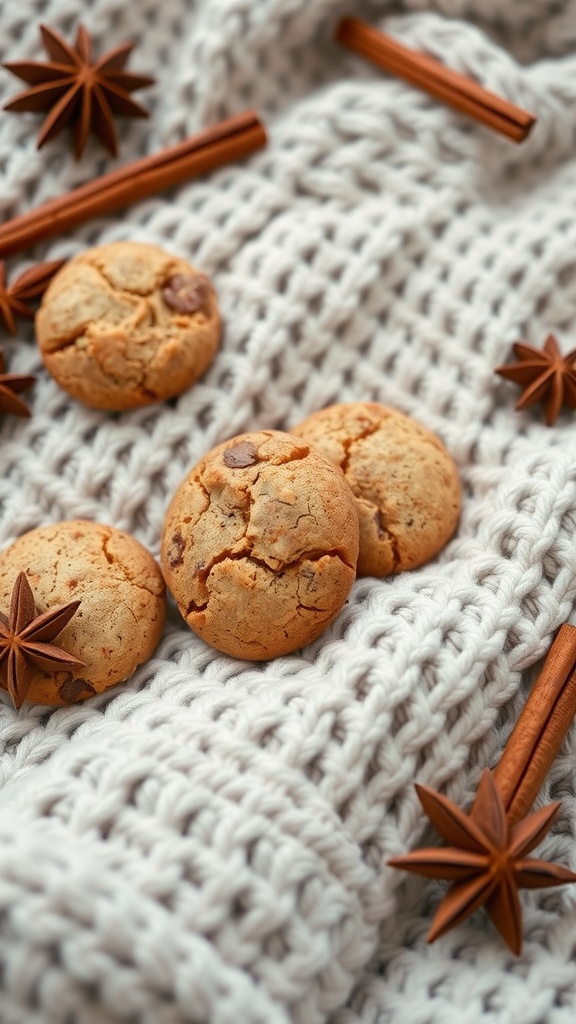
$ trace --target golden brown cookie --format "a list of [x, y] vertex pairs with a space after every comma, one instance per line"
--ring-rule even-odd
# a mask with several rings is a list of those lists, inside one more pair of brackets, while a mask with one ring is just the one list
[[456, 466], [442, 442], [423, 426], [402, 413], [375, 403], [345, 403], [331, 406], [312, 415], [292, 429], [291, 433], [313, 445], [342, 470], [356, 498], [360, 527], [360, 551], [357, 570], [359, 575], [384, 576], [420, 566], [438, 553], [452, 535], [458, 522], [461, 506], [461, 488]]
[[152, 556], [135, 538], [114, 528], [82, 520], [74, 520], [36, 529], [22, 536], [0, 554], [0, 610], [7, 619], [14, 585], [20, 572], [24, 572], [30, 585], [38, 613], [42, 613], [73, 601], [81, 600], [78, 608], [53, 643], [85, 665], [76, 669], [51, 672], [37, 669], [26, 698], [35, 703], [49, 705], [64, 705], [92, 696], [129, 677], [138, 665], [150, 657], [159, 641], [165, 614], [165, 588], [160, 570]]
[[220, 321], [216, 298], [209, 279], [185, 261], [153, 245], [128, 242], [117, 242], [90, 249], [71, 260], [56, 274], [45, 293], [36, 317], [36, 338], [47, 370], [67, 393], [93, 407], [111, 410], [125, 410], [172, 397], [184, 391], [202, 374], [214, 358], [220, 338]]
[[163, 532], [161, 560], [166, 582], [189, 626], [212, 646], [234, 657], [265, 660], [294, 650], [314, 640], [337, 616], [354, 581], [358, 547], [358, 523], [353, 496], [340, 471], [331, 465], [320, 453], [283, 432], [263, 431], [241, 435], [213, 449], [195, 466], [176, 492], [168, 511]]

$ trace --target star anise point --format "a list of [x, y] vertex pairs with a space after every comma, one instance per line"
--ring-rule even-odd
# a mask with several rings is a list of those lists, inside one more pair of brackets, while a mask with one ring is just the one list
[[39, 673], [60, 671], [83, 667], [85, 663], [79, 660], [52, 642], [64, 628], [76, 612], [80, 604], [79, 599], [38, 614], [32, 589], [25, 572], [20, 572], [13, 586], [8, 616], [0, 613], [0, 683], [7, 691], [16, 709], [20, 709], [32, 684]]
[[576, 349], [563, 356], [554, 334], [548, 334], [542, 349], [538, 349], [523, 342], [516, 342], [512, 348], [517, 361], [496, 368], [495, 372], [504, 378], [521, 386], [523, 391], [515, 406], [518, 411], [539, 402], [544, 404], [546, 424], [551, 426], [555, 423], [562, 407], [576, 409]]
[[16, 317], [24, 317], [30, 319], [34, 318], [34, 311], [28, 303], [32, 299], [39, 298], [44, 292], [52, 278], [67, 260], [61, 259], [40, 263], [23, 272], [8, 285], [6, 279], [6, 268], [4, 260], [0, 260], [0, 317], [4, 322], [6, 329], [13, 335], [16, 331]]
[[446, 798], [425, 787], [418, 787], [418, 794], [425, 810], [440, 833], [452, 845], [442, 848], [421, 849], [389, 861], [389, 865], [431, 877], [452, 880], [453, 884], [438, 908], [428, 936], [430, 942], [456, 926], [484, 903], [492, 921], [513, 952], [519, 953], [521, 948], [521, 910], [518, 895], [518, 888], [543, 888], [576, 881], [576, 874], [564, 867], [525, 856], [540, 843], [556, 819], [560, 804], [554, 803], [531, 814], [509, 828], [503, 801], [491, 772], [484, 770], [472, 810], [466, 815]]
[[4, 373], [5, 364], [3, 355], [0, 351], [0, 414], [7, 413], [27, 418], [31, 416], [31, 411], [20, 396], [20, 392], [24, 391], [35, 382], [36, 376]]
[[37, 145], [38, 149], [55, 136], [69, 123], [73, 126], [75, 156], [80, 159], [91, 131], [98, 136], [107, 149], [115, 156], [117, 151], [117, 140], [114, 124], [114, 115], [144, 118], [149, 116], [147, 109], [130, 95], [135, 91], [155, 83], [152, 77], [128, 72], [123, 69], [135, 44], [131, 43], [121, 44], [95, 61], [92, 57], [92, 45], [90, 35], [82, 24], [78, 27], [74, 44], [70, 44], [50, 27], [41, 24], [40, 28], [43, 45], [50, 59], [46, 61], [20, 61], [4, 63], [4, 67], [30, 86], [9, 100], [3, 109], [14, 112], [43, 112], [47, 114], [38, 136]]

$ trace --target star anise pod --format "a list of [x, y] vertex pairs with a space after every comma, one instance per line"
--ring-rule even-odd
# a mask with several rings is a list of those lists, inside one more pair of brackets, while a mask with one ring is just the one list
[[19, 316], [29, 318], [34, 318], [34, 310], [27, 304], [28, 300], [40, 297], [45, 290], [54, 274], [59, 270], [66, 261], [60, 260], [40, 263], [21, 274], [7, 286], [6, 279], [6, 268], [4, 260], [0, 260], [0, 315], [8, 331], [14, 335], [16, 328], [15, 317]]
[[59, 647], [51, 643], [67, 624], [75, 613], [81, 602], [77, 600], [38, 615], [33, 593], [25, 572], [20, 572], [14, 585], [8, 617], [0, 611], [0, 684], [6, 688], [16, 708], [20, 708], [39, 669], [44, 672], [55, 672], [82, 667], [84, 663], [75, 658]]
[[515, 825], [509, 826], [502, 797], [490, 770], [484, 770], [471, 812], [468, 816], [444, 796], [424, 786], [416, 786], [424, 810], [439, 833], [451, 845], [447, 847], [422, 849], [389, 861], [392, 866], [434, 878], [452, 880], [454, 884], [443, 899], [434, 917], [428, 937], [430, 942], [447, 932], [483, 904], [502, 936], [514, 953], [520, 954], [522, 939], [519, 888], [545, 888], [576, 881], [576, 874], [561, 866], [527, 857], [549, 830], [558, 814], [560, 803], [553, 803], [526, 817]]
[[90, 131], [96, 134], [114, 157], [117, 152], [117, 137], [114, 125], [114, 114], [135, 117], [148, 117], [148, 110], [130, 96], [133, 91], [154, 84], [155, 78], [128, 72], [123, 69], [135, 44], [125, 43], [108, 52], [97, 61], [93, 62], [91, 38], [83, 26], [78, 27], [74, 46], [69, 45], [63, 37], [47, 26], [41, 24], [40, 29], [44, 46], [49, 56], [50, 61], [23, 61], [4, 63], [5, 68], [30, 85], [6, 104], [4, 109], [15, 112], [49, 112], [42, 126], [37, 142], [38, 148], [54, 137], [70, 122], [73, 126], [75, 154], [78, 159], [83, 153]]
[[562, 356], [556, 338], [552, 335], [548, 335], [543, 349], [538, 349], [523, 342], [514, 343], [513, 350], [518, 362], [501, 366], [494, 371], [499, 375], [521, 386], [525, 389], [515, 406], [519, 410], [538, 402], [544, 403], [546, 421], [549, 426], [554, 424], [562, 406], [576, 409], [576, 349], [569, 352], [566, 356]]
[[0, 351], [0, 413], [9, 413], [25, 417], [29, 417], [31, 413], [25, 402], [19, 397], [19, 393], [25, 390], [33, 384], [36, 378], [32, 375], [21, 375], [4, 373], [5, 364], [3, 353]]

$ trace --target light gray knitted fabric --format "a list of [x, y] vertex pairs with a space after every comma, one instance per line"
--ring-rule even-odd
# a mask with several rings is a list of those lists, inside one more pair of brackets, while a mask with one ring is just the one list
[[[4, 346], [11, 372], [38, 372], [30, 423], [5, 416], [0, 427], [0, 544], [38, 525], [83, 516], [131, 531], [156, 554], [168, 500], [187, 470], [208, 448], [243, 429], [285, 428], [332, 400], [377, 400], [413, 415], [443, 438], [461, 469], [465, 496], [460, 532], [432, 565], [390, 580], [358, 580], [341, 615], [324, 636], [300, 653], [257, 666], [218, 655], [190, 632], [173, 610], [156, 657], [116, 691], [66, 710], [0, 707], [0, 1022], [19, 1024], [573, 1024], [576, 1007], [576, 894], [570, 887], [524, 897], [525, 953], [515, 960], [481, 913], [429, 948], [424, 938], [441, 886], [386, 868], [386, 859], [430, 838], [411, 783], [420, 779], [466, 805], [486, 764], [495, 764], [530, 681], [558, 626], [569, 619], [576, 591], [576, 433], [573, 414], [564, 413], [550, 430], [536, 410], [515, 414], [516, 389], [493, 375], [519, 337], [539, 346], [553, 330], [566, 350], [576, 344], [576, 12], [575, 0], [418, 0], [400, 5], [314, 0], [0, 0], [1, 58], [41, 57], [37, 24], [42, 19], [71, 38], [80, 14], [102, 50], [131, 37], [139, 43], [130, 66], [157, 75], [160, 85], [142, 96], [153, 108], [152, 120], [123, 125], [121, 161], [128, 161], [247, 106], [255, 106], [269, 125], [269, 149], [211, 176], [84, 227], [9, 264], [13, 275], [33, 259], [67, 256], [97, 242], [126, 239], [154, 242], [192, 259], [214, 277], [226, 325], [222, 349], [204, 379], [176, 402], [121, 415], [93, 412], [68, 399], [42, 370], [30, 327]], [[527, 144], [515, 147], [338, 49], [330, 40], [339, 14], [358, 13], [538, 113], [539, 123]], [[111, 166], [96, 143], [76, 166], [63, 138], [36, 152], [37, 117], [0, 116], [0, 206], [5, 217], [30, 207]], [[574, 867], [576, 738], [571, 734], [540, 798], [563, 797], [563, 815], [539, 854]], [[4, 100], [18, 85], [1, 74]]]

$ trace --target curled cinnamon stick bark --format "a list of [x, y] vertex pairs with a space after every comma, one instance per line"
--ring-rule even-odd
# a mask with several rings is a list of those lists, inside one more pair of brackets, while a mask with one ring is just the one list
[[440, 101], [518, 143], [526, 138], [536, 120], [532, 114], [487, 90], [472, 79], [445, 66], [434, 58], [414, 50], [356, 18], [346, 17], [339, 22], [336, 31], [336, 40], [342, 45], [428, 93]]
[[424, 812], [449, 846], [419, 849], [388, 861], [391, 866], [429, 877], [449, 880], [453, 883], [437, 910], [427, 939], [432, 941], [464, 920], [479, 906], [484, 905], [493, 922], [514, 953], [519, 954], [522, 946], [522, 918], [518, 890], [522, 888], [536, 889], [576, 882], [576, 874], [564, 866], [528, 857], [554, 824], [561, 805], [557, 802], [528, 813], [573, 718], [576, 707], [576, 628], [566, 624], [559, 631], [520, 718], [507, 743], [500, 762], [494, 772], [484, 770], [472, 808], [467, 814], [441, 794], [421, 785], [416, 787]]
[[576, 627], [565, 624], [560, 629], [549, 651], [541, 671], [533, 686], [525, 706], [507, 742], [501, 758], [493, 773], [504, 802], [509, 823], [514, 824], [527, 815], [553, 762], [576, 713]]
[[6, 256], [27, 248], [47, 238], [64, 232], [91, 218], [110, 213], [150, 195], [217, 168], [265, 146], [267, 139], [265, 128], [254, 111], [246, 111], [201, 132], [172, 147], [146, 157], [111, 172], [49, 202], [0, 226], [0, 256]]

